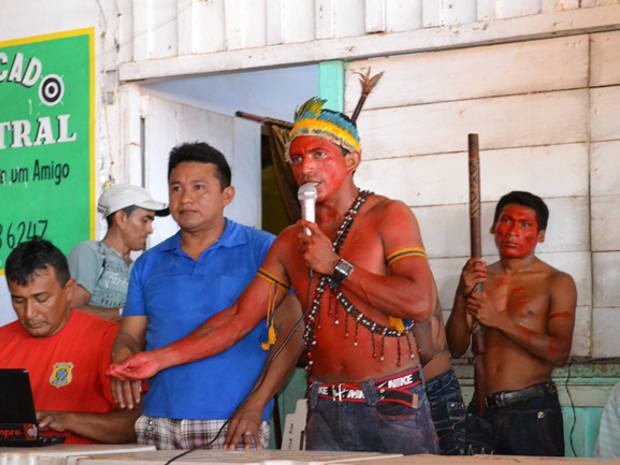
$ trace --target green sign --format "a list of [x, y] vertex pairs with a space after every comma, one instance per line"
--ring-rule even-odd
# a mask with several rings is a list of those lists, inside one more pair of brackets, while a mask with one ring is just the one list
[[94, 236], [94, 145], [94, 30], [90, 28], [4, 42], [0, 42], [0, 272], [3, 275], [6, 257], [19, 243], [35, 236], [43, 237], [51, 241], [67, 254], [76, 243]]

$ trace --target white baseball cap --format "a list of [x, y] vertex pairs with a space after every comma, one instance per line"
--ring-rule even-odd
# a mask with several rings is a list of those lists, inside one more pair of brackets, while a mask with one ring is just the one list
[[158, 202], [153, 200], [151, 194], [145, 189], [138, 186], [126, 184], [118, 184], [105, 189], [99, 198], [97, 210], [106, 217], [126, 207], [135, 206], [148, 210], [153, 210], [157, 216], [165, 216], [169, 214], [167, 203]]

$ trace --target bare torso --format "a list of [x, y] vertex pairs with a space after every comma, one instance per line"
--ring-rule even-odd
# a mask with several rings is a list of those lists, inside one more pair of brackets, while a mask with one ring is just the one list
[[[311, 373], [314, 378], [324, 382], [357, 382], [369, 379], [375, 379], [401, 371], [420, 362], [414, 337], [410, 334], [406, 337], [383, 337], [356, 323], [327, 287], [320, 304], [314, 328], [314, 344], [310, 346]], [[385, 218], [381, 224], [386, 198], [375, 195], [369, 198], [363, 206], [352, 225], [339, 255], [354, 264], [356, 268], [362, 268], [382, 276], [387, 276], [386, 253], [380, 231], [386, 227]], [[309, 312], [320, 276], [315, 272], [311, 283], [308, 269], [298, 248], [296, 239], [297, 231], [294, 227], [288, 229], [282, 237], [287, 248], [285, 267], [304, 310]], [[352, 304], [368, 318], [382, 325], [389, 325], [388, 316], [368, 303], [345, 290], [345, 294]], [[334, 221], [320, 223], [321, 229], [333, 240], [340, 225], [340, 218]]]
[[[505, 312], [518, 324], [535, 332], [543, 334], [547, 332], [548, 313], [550, 310], [551, 296], [550, 292], [553, 279], [559, 271], [537, 259], [530, 269], [512, 274], [505, 272], [500, 262], [488, 266], [488, 276], [484, 290], [491, 299], [498, 312]], [[484, 327], [485, 351], [484, 357], [487, 385], [487, 394], [505, 390], [518, 390], [534, 384], [550, 380], [552, 367], [551, 363], [535, 356], [497, 329]]]

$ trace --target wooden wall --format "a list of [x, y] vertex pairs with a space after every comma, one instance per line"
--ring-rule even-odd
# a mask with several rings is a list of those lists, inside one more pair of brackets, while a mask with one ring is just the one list
[[360, 93], [357, 74], [371, 67], [373, 72], [386, 71], [358, 120], [365, 160], [358, 173], [359, 184], [409, 203], [418, 217], [440, 291], [442, 307], [450, 308], [461, 268], [469, 252], [467, 162], [467, 132], [480, 133], [483, 214], [483, 255], [494, 261], [496, 250], [491, 235], [486, 233], [491, 225], [494, 206], [499, 197], [510, 190], [528, 190], [542, 196], [549, 204], [551, 215], [545, 242], [538, 248], [542, 259], [574, 276], [578, 290], [578, 309], [573, 355], [600, 357], [620, 356], [620, 341], [614, 336], [620, 329], [617, 313], [620, 309], [620, 179], [620, 118], [620, 31], [469, 48], [353, 62], [348, 65], [345, 89], [345, 110], [350, 113]]
[[352, 59], [460, 47], [469, 44], [493, 43], [510, 41], [515, 37], [532, 38], [571, 33], [584, 30], [616, 28], [620, 18], [617, 0], [273, 0], [120, 0], [113, 3], [103, 1], [105, 54], [103, 58], [112, 70], [114, 63], [121, 63], [119, 74], [121, 80], [130, 80], [246, 69], [342, 59]]

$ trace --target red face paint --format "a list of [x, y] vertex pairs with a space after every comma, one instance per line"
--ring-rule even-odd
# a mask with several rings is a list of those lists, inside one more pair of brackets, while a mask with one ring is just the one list
[[542, 242], [543, 231], [538, 232], [538, 226], [535, 211], [531, 208], [516, 204], [508, 204], [503, 209], [494, 227], [495, 242], [501, 256], [511, 258], [523, 258], [533, 253], [538, 242]]
[[319, 200], [323, 199], [339, 189], [343, 181], [349, 173], [344, 155], [338, 146], [321, 137], [313, 136], [298, 136], [292, 142], [289, 150], [292, 171], [298, 185], [310, 182], [315, 182]]

